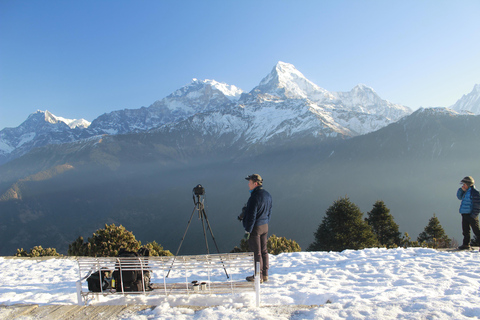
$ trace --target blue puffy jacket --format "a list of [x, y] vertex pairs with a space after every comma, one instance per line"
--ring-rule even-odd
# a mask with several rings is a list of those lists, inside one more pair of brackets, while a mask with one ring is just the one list
[[470, 214], [475, 217], [479, 216], [480, 210], [480, 195], [479, 191], [473, 186], [468, 189], [464, 191], [460, 188], [458, 189], [457, 194], [457, 198], [462, 201], [459, 209], [459, 213], [464, 214]]
[[270, 219], [272, 207], [272, 198], [270, 194], [260, 186], [253, 189], [247, 204], [243, 221], [243, 226], [247, 232], [251, 233], [254, 227], [254, 226], [258, 226], [263, 225], [268, 223]]

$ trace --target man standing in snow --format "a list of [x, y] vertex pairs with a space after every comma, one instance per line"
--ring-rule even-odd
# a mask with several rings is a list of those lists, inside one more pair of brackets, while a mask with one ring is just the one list
[[480, 212], [480, 195], [479, 191], [475, 188], [474, 184], [474, 180], [471, 176], [467, 176], [461, 180], [462, 187], [458, 189], [457, 193], [457, 197], [461, 202], [459, 211], [462, 216], [462, 220], [463, 244], [458, 248], [462, 250], [470, 249], [470, 229], [471, 227], [477, 239], [480, 239], [480, 234], [479, 221], [478, 216]]
[[[246, 177], [251, 194], [244, 211], [243, 224], [245, 231], [245, 237], [248, 241], [250, 251], [254, 252], [254, 257], [255, 265], [260, 261], [260, 269], [261, 275], [260, 282], [268, 281], [269, 258], [267, 248], [268, 226], [270, 219], [272, 207], [272, 197], [267, 191], [263, 189], [263, 180], [259, 174], [253, 174]], [[254, 276], [250, 276], [245, 279], [248, 281], [254, 281]]]

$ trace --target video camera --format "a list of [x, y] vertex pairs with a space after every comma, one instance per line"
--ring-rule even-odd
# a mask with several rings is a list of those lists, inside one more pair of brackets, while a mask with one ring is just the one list
[[205, 195], [205, 188], [201, 185], [199, 184], [193, 188], [193, 191], [194, 195], [198, 196], [203, 195]]

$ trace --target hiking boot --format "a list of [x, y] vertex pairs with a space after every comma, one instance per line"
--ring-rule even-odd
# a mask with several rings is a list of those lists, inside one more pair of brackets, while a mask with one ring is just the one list
[[457, 248], [460, 250], [469, 250], [471, 249], [470, 245], [462, 245]]
[[268, 276], [263, 276], [262, 278], [263, 282], [268, 282]]
[[[246, 280], [250, 282], [254, 282], [255, 281], [255, 277], [253, 276], [249, 276], [245, 278], [247, 279]], [[264, 280], [261, 278], [260, 279], [260, 283], [263, 283]]]

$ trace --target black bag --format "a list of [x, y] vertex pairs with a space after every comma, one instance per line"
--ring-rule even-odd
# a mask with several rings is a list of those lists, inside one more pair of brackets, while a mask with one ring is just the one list
[[[113, 273], [113, 278], [115, 281], [115, 288], [117, 292], [129, 292], [144, 291], [142, 290], [148, 291], [152, 290], [150, 283], [150, 272], [144, 268], [143, 271], [143, 283], [142, 280], [142, 269], [132, 270], [122, 270], [120, 274], [120, 266], [117, 262], [116, 269]], [[122, 250], [119, 255], [120, 265], [122, 262], [122, 257], [140, 257], [139, 253], [133, 252], [124, 251]], [[147, 252], [140, 252], [148, 256], [149, 253], [147, 249]], [[122, 288], [122, 281], [123, 283], [123, 291]]]
[[103, 270], [100, 278], [100, 272], [98, 271], [89, 276], [87, 279], [88, 286], [88, 290], [92, 292], [100, 292], [109, 290], [111, 288], [109, 283], [106, 278], [106, 274]]

